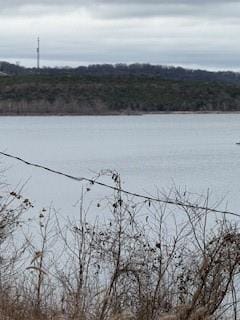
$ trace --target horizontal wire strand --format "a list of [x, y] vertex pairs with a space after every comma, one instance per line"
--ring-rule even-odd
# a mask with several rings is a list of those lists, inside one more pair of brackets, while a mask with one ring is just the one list
[[120, 188], [115, 187], [102, 182], [97, 181], [89, 178], [83, 177], [79, 177], [73, 176], [63, 172], [38, 164], [30, 162], [19, 157], [4, 152], [0, 152], [0, 155], [19, 161], [25, 164], [26, 165], [38, 168], [49, 172], [55, 174], [60, 175], [69, 179], [80, 182], [85, 181], [94, 184], [116, 191], [124, 193], [124, 194], [132, 196], [143, 199], [146, 201], [151, 201], [166, 204], [178, 206], [186, 208], [193, 209], [203, 210], [214, 213], [218, 213], [226, 215], [230, 215], [238, 217], [240, 217], [240, 214], [235, 213], [230, 211], [224, 211], [197, 205], [182, 202], [169, 199], [161, 199], [149, 196], [141, 195], [143, 194], [133, 192]]

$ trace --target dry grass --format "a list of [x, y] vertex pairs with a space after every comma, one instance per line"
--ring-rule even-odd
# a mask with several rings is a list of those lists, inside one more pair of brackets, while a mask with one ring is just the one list
[[[240, 234], [237, 225], [223, 217], [216, 217], [207, 211], [192, 208], [178, 207], [173, 211], [169, 207], [144, 201], [140, 203], [128, 198], [116, 191], [109, 200], [96, 203], [96, 211], [101, 207], [108, 208], [109, 213], [107, 221], [93, 222], [89, 221], [83, 205], [83, 195], [78, 219], [62, 222], [53, 211], [42, 210], [36, 223], [38, 230], [37, 236], [24, 232], [24, 241], [16, 246], [14, 240], [17, 234], [24, 212], [31, 207], [31, 203], [16, 193], [11, 193], [7, 199], [2, 198], [0, 213], [0, 225], [7, 226], [2, 228], [1, 245], [0, 300], [0, 319], [21, 320], [142, 320], [187, 320], [240, 319], [237, 286], [240, 269]], [[114, 176], [114, 181], [119, 188], [121, 182], [119, 176]], [[177, 197], [184, 197], [184, 201], [191, 201], [178, 193]]]

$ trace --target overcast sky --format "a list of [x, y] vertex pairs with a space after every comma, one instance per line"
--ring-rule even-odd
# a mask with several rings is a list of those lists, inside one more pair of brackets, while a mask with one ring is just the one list
[[240, 70], [240, 1], [227, 0], [72, 0], [0, 0], [0, 60], [6, 60], [12, 62], [18, 61], [23, 65], [35, 65], [36, 49], [36, 39], [39, 34], [41, 41], [41, 49], [42, 65], [68, 65], [72, 66], [99, 63], [122, 63], [142, 62], [155, 64], [178, 65], [194, 68]]

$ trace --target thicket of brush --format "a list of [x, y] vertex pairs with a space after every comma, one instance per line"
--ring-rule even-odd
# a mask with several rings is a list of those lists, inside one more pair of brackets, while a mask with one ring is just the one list
[[[128, 197], [118, 190], [110, 197], [95, 204], [96, 210], [107, 211], [106, 218], [88, 218], [86, 207], [84, 203], [85, 191], [89, 193], [89, 186], [84, 190], [80, 204], [79, 217], [74, 219], [61, 219], [53, 209], [42, 209], [36, 221], [25, 221], [26, 211], [34, 211], [31, 202], [16, 192], [7, 192], [4, 185], [0, 190], [0, 319], [19, 320], [39, 319], [106, 320], [181, 320], [240, 319], [237, 282], [240, 270], [240, 234], [236, 223], [228, 220], [226, 216], [218, 216], [208, 210], [198, 209], [200, 203], [195, 203], [195, 207], [175, 206]], [[175, 191], [173, 196], [186, 204], [190, 201], [188, 196]], [[119, 176], [114, 172], [112, 178], [117, 187], [121, 186]], [[206, 207], [209, 199], [201, 200]]]

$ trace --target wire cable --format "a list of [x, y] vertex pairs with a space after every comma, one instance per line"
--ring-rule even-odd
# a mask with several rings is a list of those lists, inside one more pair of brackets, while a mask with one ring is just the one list
[[60, 175], [64, 177], [75, 181], [82, 182], [84, 181], [87, 182], [116, 191], [124, 193], [124, 194], [143, 199], [143, 200], [151, 202], [151, 201], [166, 204], [178, 206], [190, 209], [204, 210], [208, 212], [224, 214], [225, 215], [230, 215], [235, 216], [240, 218], [240, 214], [234, 212], [228, 211], [217, 210], [217, 209], [201, 206], [196, 205], [182, 202], [183, 201], [168, 199], [162, 199], [144, 195], [142, 194], [133, 192], [120, 188], [98, 181], [89, 178], [83, 177], [78, 177], [47, 167], [39, 164], [33, 163], [16, 156], [0, 151], [0, 155], [10, 158], [14, 159], [23, 163], [26, 165], [38, 168], [49, 172], [55, 174]]

